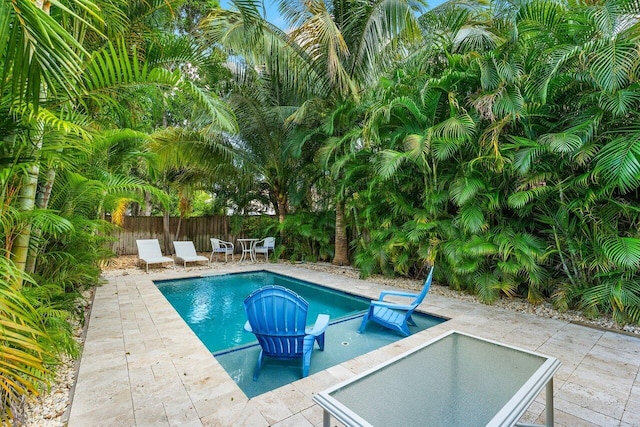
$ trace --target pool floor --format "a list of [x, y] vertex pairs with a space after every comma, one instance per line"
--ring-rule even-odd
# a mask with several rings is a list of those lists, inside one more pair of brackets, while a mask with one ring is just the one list
[[[276, 284], [292, 290], [305, 298], [309, 303], [308, 321], [310, 326], [319, 313], [330, 315], [331, 321], [325, 336], [325, 351], [320, 351], [316, 343], [309, 374], [321, 371], [399, 340], [403, 336], [370, 321], [364, 334], [357, 333], [364, 314], [369, 307], [370, 300], [331, 289], [320, 285], [267, 271], [258, 271], [247, 273], [219, 275], [159, 281], [155, 284], [161, 292], [247, 396], [251, 398], [297, 380], [301, 378], [301, 359], [285, 360], [266, 358], [258, 380], [253, 382], [253, 373], [260, 350], [255, 335], [242, 329], [246, 320], [243, 303], [247, 294], [263, 286]], [[417, 325], [411, 328], [412, 334], [441, 323], [444, 319], [416, 313], [414, 319]]]
[[[362, 315], [329, 326], [325, 335], [325, 351], [320, 351], [316, 343], [312, 356], [309, 375], [319, 372], [336, 365], [397, 341], [404, 337], [373, 322], [369, 322], [363, 334], [356, 333], [362, 321]], [[215, 356], [218, 361], [248, 397], [251, 398], [293, 382], [300, 379], [302, 374], [301, 359], [283, 360], [265, 358], [258, 380], [253, 382], [253, 373], [260, 349], [258, 345], [248, 348]], [[415, 313], [414, 320], [417, 326], [409, 326], [413, 334], [436, 325], [442, 323], [445, 319]]]
[[319, 313], [330, 315], [331, 321], [355, 315], [369, 308], [369, 300], [290, 277], [265, 271], [247, 273], [218, 275], [159, 281], [155, 284], [180, 315], [212, 353], [217, 354], [218, 352], [247, 345], [256, 341], [255, 335], [244, 331], [244, 325], [247, 319], [243, 303], [247, 295], [261, 287], [268, 285], [278, 285], [294, 291], [309, 303], [307, 319], [308, 323], [313, 322]]

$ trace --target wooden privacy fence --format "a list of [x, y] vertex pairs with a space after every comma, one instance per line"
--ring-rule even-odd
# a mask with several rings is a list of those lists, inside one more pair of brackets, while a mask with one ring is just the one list
[[[111, 249], [118, 255], [132, 255], [137, 254], [136, 239], [158, 239], [161, 247], [165, 252], [163, 222], [163, 217], [134, 217], [126, 216], [122, 227], [111, 233], [115, 240]], [[204, 217], [185, 218], [181, 219], [179, 234], [175, 240], [192, 240], [198, 252], [211, 252], [210, 238], [214, 237], [236, 243], [234, 239], [244, 237], [240, 235], [231, 235], [228, 216], [208, 216]], [[174, 234], [178, 226], [179, 218], [173, 216], [170, 220], [170, 232]], [[172, 242], [167, 242], [172, 254], [173, 248]]]

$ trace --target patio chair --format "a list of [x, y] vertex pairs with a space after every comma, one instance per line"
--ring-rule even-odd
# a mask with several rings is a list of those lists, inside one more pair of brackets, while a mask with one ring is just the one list
[[146, 264], [146, 272], [148, 273], [149, 264], [161, 264], [167, 262], [171, 262], [175, 269], [175, 262], [172, 258], [163, 256], [160, 247], [158, 239], [144, 239], [142, 240], [136, 240], [136, 244], [138, 249], [138, 254], [139, 260]]
[[[419, 304], [421, 304], [428, 292], [432, 281], [433, 267], [431, 267], [421, 292], [417, 293], [397, 291], [385, 291], [381, 292], [378, 300], [373, 300], [367, 312], [364, 316], [358, 332], [363, 333], [368, 321], [371, 320], [385, 327], [396, 331], [405, 336], [411, 335], [408, 325], [416, 326], [411, 316]], [[408, 304], [400, 304], [383, 301], [386, 296], [392, 296], [413, 298]]]
[[211, 238], [210, 241], [211, 241], [212, 251], [210, 258], [210, 262], [212, 262], [214, 255], [220, 253], [224, 253], [225, 257], [225, 262], [227, 262], [227, 256], [231, 255], [233, 263], [234, 259], [234, 250], [235, 250], [233, 242], [224, 241], [216, 238]]
[[188, 262], [195, 262], [206, 261], [210, 266], [210, 262], [209, 258], [203, 256], [197, 255], [194, 245], [192, 241], [174, 241], [173, 243], [175, 250], [175, 259], [183, 261], [185, 269]]
[[261, 288], [251, 293], [244, 301], [244, 306], [248, 320], [243, 328], [247, 331], [252, 332], [256, 337], [261, 347], [254, 373], [253, 380], [257, 381], [265, 356], [280, 359], [287, 359], [302, 358], [302, 377], [307, 377], [309, 370], [311, 356], [316, 340], [321, 351], [324, 350], [325, 331], [329, 322], [329, 314], [319, 314], [313, 327], [307, 328], [306, 324], [307, 320], [308, 302], [292, 291], [283, 287], [275, 285], [269, 285]]
[[275, 237], [267, 237], [258, 241], [254, 244], [253, 251], [257, 259], [257, 254], [264, 254], [267, 261], [268, 259], [268, 255], [269, 251], [273, 252], [275, 247]]

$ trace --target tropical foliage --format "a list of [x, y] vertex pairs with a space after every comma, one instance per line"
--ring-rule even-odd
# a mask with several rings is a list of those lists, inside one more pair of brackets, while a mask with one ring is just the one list
[[[0, 1], [0, 59], [3, 64], [0, 86], [0, 184], [0, 236], [5, 243], [0, 264], [0, 339], [1, 347], [0, 423], [20, 423], [25, 396], [44, 390], [63, 354], [78, 355], [71, 322], [85, 315], [80, 299], [83, 291], [99, 283], [100, 262], [113, 254], [105, 249], [111, 225], [104, 220], [108, 215], [117, 221], [132, 203], [154, 204], [168, 211], [170, 198], [158, 178], [177, 172], [183, 178], [186, 168], [212, 180], [222, 158], [229, 158], [220, 134], [235, 131], [235, 118], [213, 88], [226, 73], [217, 52], [198, 46], [190, 35], [174, 35], [190, 27], [187, 20], [198, 8], [181, 9], [181, 2], [132, 3], [76, 0], [61, 3]], [[186, 146], [177, 157], [157, 148], [172, 138], [174, 151]], [[185, 13], [179, 25], [173, 18], [175, 9]], [[184, 162], [183, 157], [190, 155], [193, 160]]]
[[[574, 5], [535, 1], [516, 7], [494, 1], [491, 8], [444, 5], [422, 18], [427, 41], [400, 65], [392, 81], [383, 80], [368, 125], [380, 151], [373, 153], [379, 180], [392, 184], [390, 209], [377, 209], [391, 214], [375, 218], [373, 224], [388, 224], [398, 231], [371, 234], [372, 242], [358, 255], [366, 271], [372, 271], [372, 262], [390, 262], [394, 269], [406, 275], [408, 265], [434, 260], [440, 265], [440, 274], [450, 285], [470, 290], [489, 302], [501, 295], [526, 295], [532, 303], [550, 295], [559, 308], [579, 307], [591, 314], [610, 313], [620, 321], [640, 321], [638, 285], [638, 175], [637, 105], [638, 37], [637, 3], [631, 2], [610, 2], [594, 5]], [[366, 200], [369, 211], [380, 202], [379, 196]]]
[[[234, 1], [237, 11], [219, 11], [203, 22], [204, 36], [226, 47], [250, 65], [260, 67], [263, 78], [272, 83], [277, 94], [263, 106], [275, 100], [282, 107], [288, 106], [280, 96], [288, 91], [302, 94], [304, 98], [293, 106], [298, 107], [296, 111], [290, 111], [290, 120], [297, 126], [304, 127], [318, 121], [318, 115], [332, 117], [329, 122], [324, 122], [323, 131], [314, 138], [307, 137], [297, 142], [307, 144], [306, 151], [312, 150], [326, 143], [323, 167], [342, 181], [343, 173], [340, 167], [328, 166], [329, 162], [338, 165], [351, 155], [351, 146], [358, 128], [356, 113], [338, 120], [336, 112], [342, 112], [344, 105], [357, 105], [363, 93], [388, 67], [393, 57], [411, 41], [419, 37], [416, 15], [422, 5], [420, 1], [388, 0], [356, 2], [348, 1], [322, 1], [302, 3], [295, 1], [282, 0], [279, 5], [283, 17], [291, 23], [291, 30], [286, 33], [264, 21], [259, 14], [260, 1]], [[344, 217], [345, 194], [343, 185], [338, 184], [335, 191], [336, 231], [334, 264], [345, 265], [349, 263], [346, 228]], [[285, 204], [278, 200], [280, 212]]]
[[[283, 0], [279, 6], [293, 29], [285, 34], [263, 22], [253, 2], [237, 2], [237, 12], [222, 11], [204, 22], [205, 35], [242, 54], [240, 58], [263, 65], [263, 77], [282, 76], [278, 82], [301, 91], [308, 99], [291, 113], [289, 123], [305, 134], [304, 146], [317, 152], [316, 160], [335, 189], [336, 237], [345, 225], [355, 262], [365, 275], [375, 273], [421, 275], [425, 265], [437, 262], [441, 280], [458, 289], [465, 289], [489, 303], [502, 296], [524, 296], [534, 303], [550, 297], [559, 309], [579, 308], [592, 315], [607, 313], [622, 321], [640, 321], [638, 206], [639, 153], [638, 148], [638, 4], [632, 1], [618, 0], [590, 4], [536, 1], [514, 3], [495, 1], [488, 6], [473, 2], [449, 2], [421, 16], [419, 33], [408, 20], [398, 27], [384, 27], [386, 46], [367, 31], [387, 12], [386, 2], [297, 4]], [[396, 24], [402, 15], [404, 5], [394, 9]], [[284, 73], [282, 63], [296, 74]]]

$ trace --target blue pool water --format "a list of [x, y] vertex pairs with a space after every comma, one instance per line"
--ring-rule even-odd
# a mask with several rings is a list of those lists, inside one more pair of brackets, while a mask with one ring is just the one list
[[306, 299], [309, 304], [308, 319], [312, 324], [319, 313], [328, 314], [333, 322], [337, 320], [367, 310], [370, 301], [361, 298], [270, 272], [260, 271], [258, 272], [230, 274], [214, 276], [161, 281], [155, 281], [158, 288], [211, 352], [215, 354], [221, 351], [255, 342], [255, 336], [242, 330], [246, 320], [243, 303], [246, 296], [260, 287], [268, 285], [279, 285], [292, 290]]
[[[325, 351], [314, 350], [309, 374], [318, 372], [399, 340], [403, 337], [370, 321], [363, 334], [357, 333], [365, 310], [369, 308], [369, 300], [270, 272], [256, 272], [160, 281], [154, 283], [244, 392], [250, 398], [297, 380], [301, 378], [301, 360], [282, 361], [266, 358], [257, 382], [252, 380], [253, 372], [260, 349], [254, 335], [243, 330], [246, 319], [243, 303], [246, 296], [254, 290], [266, 285], [277, 284], [293, 290], [309, 302], [308, 322], [312, 324], [320, 313], [330, 314], [331, 322], [325, 336]], [[447, 319], [415, 313], [413, 317], [417, 325], [410, 327], [412, 334], [441, 323]]]

